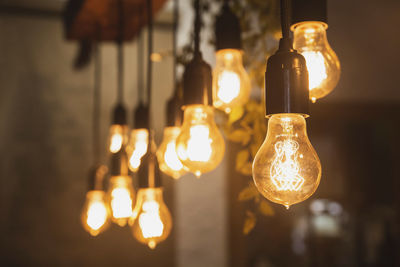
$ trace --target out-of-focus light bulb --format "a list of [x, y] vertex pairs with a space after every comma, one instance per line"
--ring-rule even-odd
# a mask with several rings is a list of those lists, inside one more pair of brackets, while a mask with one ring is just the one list
[[108, 217], [109, 215], [108, 208], [104, 200], [105, 192], [101, 190], [92, 190], [86, 193], [86, 200], [83, 208], [81, 216], [82, 224], [84, 228], [90, 235], [95, 236], [102, 232], [107, 228], [108, 224]]
[[217, 167], [223, 159], [225, 148], [225, 143], [223, 138], [215, 123], [214, 118], [213, 107], [202, 105], [190, 105], [185, 108], [184, 115], [184, 120], [181, 128], [181, 132], [176, 141], [176, 150], [179, 158], [187, 170], [193, 173], [198, 177], [203, 173], [209, 172]]
[[242, 59], [242, 54], [240, 50], [234, 49], [223, 49], [216, 52], [216, 66], [213, 72], [213, 103], [216, 108], [223, 110], [226, 112], [230, 112], [232, 108], [243, 105], [248, 101], [251, 90], [251, 86], [249, 77], [243, 66]]
[[127, 140], [128, 127], [125, 125], [114, 124], [110, 126], [109, 139], [109, 151], [112, 153], [116, 153], [120, 151], [122, 147], [126, 144]]
[[132, 129], [129, 144], [127, 147], [127, 151], [129, 160], [129, 169], [133, 172], [137, 172], [141, 163], [141, 158], [146, 154], [148, 147], [148, 130], [144, 128], [140, 128], [142, 129]]
[[304, 117], [298, 114], [277, 114], [270, 117], [268, 124], [268, 129], [266, 138], [256, 155], [253, 164], [253, 178], [256, 186], [261, 193], [268, 199], [273, 202], [284, 205], [287, 209], [291, 205], [305, 200], [313, 194], [317, 188], [319, 184], [321, 176], [321, 165], [317, 154], [309, 141], [306, 130], [306, 123]]
[[166, 127], [164, 130], [163, 140], [159, 147], [157, 151], [157, 157], [160, 169], [165, 173], [175, 179], [181, 178], [180, 177], [187, 172], [186, 171], [182, 163], [178, 157], [176, 150], [176, 140], [180, 133], [181, 132], [180, 127]]
[[127, 222], [132, 215], [134, 196], [135, 198], [131, 177], [129, 176], [113, 176], [110, 180], [109, 188], [107, 194], [109, 204], [111, 211], [111, 217], [112, 221], [122, 227], [126, 225]]
[[172, 226], [172, 220], [171, 215], [163, 199], [163, 192], [162, 188], [158, 187], [156, 188], [142, 188], [138, 190], [137, 200], [131, 222], [133, 235], [138, 241], [147, 245], [152, 249], [154, 249], [158, 243], [162, 242], [169, 236]]
[[309, 74], [309, 81], [310, 99], [314, 102], [318, 99], [323, 97], [330, 93], [336, 86], [340, 77], [340, 63], [338, 57], [329, 45], [326, 35], [327, 24], [316, 21], [309, 21], [296, 24], [291, 27], [294, 32], [294, 40], [293, 44], [295, 49], [305, 57], [307, 67]]

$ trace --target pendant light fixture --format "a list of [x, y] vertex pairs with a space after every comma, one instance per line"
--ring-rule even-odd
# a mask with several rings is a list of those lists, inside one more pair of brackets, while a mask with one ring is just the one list
[[229, 0], [224, 0], [221, 13], [219, 15], [216, 20], [215, 30], [216, 46], [216, 65], [213, 71], [213, 80], [212, 84], [213, 92], [213, 106], [228, 113], [235, 107], [242, 106], [249, 100], [251, 90], [251, 85], [249, 77], [243, 66], [242, 57], [241, 36], [240, 23], [238, 17], [234, 14], [229, 6]]
[[156, 156], [155, 154], [156, 150], [153, 132], [151, 129], [151, 89], [152, 67], [151, 59], [152, 47], [152, 0], [147, 0], [148, 32], [148, 59], [147, 82], [147, 87], [149, 114], [148, 118], [149, 148], [146, 153], [142, 158], [138, 173], [139, 179], [139, 187], [136, 204], [130, 222], [133, 236], [140, 242], [149, 246], [149, 248], [154, 249], [158, 243], [162, 242], [169, 236], [172, 226], [172, 220], [171, 215], [163, 199], [163, 188], [161, 182]]
[[178, 0], [174, 0], [174, 20], [173, 29], [174, 33], [173, 38], [173, 55], [174, 59], [173, 74], [173, 84], [175, 88], [173, 97], [167, 102], [166, 116], [167, 124], [164, 130], [163, 140], [157, 151], [157, 157], [159, 165], [161, 171], [175, 179], [179, 178], [187, 172], [178, 157], [176, 150], [176, 140], [181, 131], [182, 116], [183, 114], [181, 109], [182, 103], [182, 92], [181, 87], [177, 82], [177, 42], [178, 14], [179, 5]]
[[328, 26], [327, 21], [327, 0], [303, 0], [293, 2], [293, 12], [291, 29], [294, 33], [294, 41], [293, 45], [295, 49], [305, 57], [307, 67], [309, 74], [309, 82], [310, 98], [312, 102], [329, 94], [336, 86], [340, 78], [340, 63], [336, 54], [329, 45], [326, 34]]
[[266, 115], [269, 119], [267, 135], [265, 140], [256, 155], [253, 164], [253, 177], [255, 185], [262, 195], [273, 202], [281, 204], [287, 208], [291, 205], [303, 201], [312, 195], [318, 187], [321, 176], [321, 163], [307, 136], [305, 119], [308, 115], [308, 100], [309, 96], [308, 83], [308, 73], [304, 57], [292, 48], [292, 41], [289, 36], [289, 22], [290, 0], [281, 0], [281, 15], [282, 37], [280, 41], [278, 51], [268, 59], [265, 78]]
[[[111, 176], [107, 193], [107, 197], [111, 212], [111, 217], [112, 221], [120, 226], [125, 226], [132, 214], [132, 208], [135, 196], [131, 178], [128, 174], [128, 160], [126, 150], [126, 144], [128, 128], [126, 120], [126, 114], [125, 109], [122, 103], [123, 99], [123, 9], [123, 4], [122, 0], [119, 0], [119, 17], [120, 21], [119, 28], [120, 34], [117, 42], [118, 48], [118, 103], [114, 111], [114, 122], [113, 126], [117, 126], [124, 131], [120, 134], [122, 142], [118, 142], [118, 150], [112, 151], [111, 158]], [[111, 149], [113, 142], [113, 135], [111, 135]]]
[[92, 141], [93, 143], [93, 157], [95, 164], [89, 175], [88, 191], [86, 194], [86, 199], [81, 214], [81, 219], [83, 227], [91, 236], [96, 236], [105, 230], [109, 224], [109, 210], [105, 200], [105, 193], [103, 190], [103, 179], [107, 172], [107, 167], [99, 164], [100, 160], [100, 135], [99, 137], [100, 129], [100, 96], [101, 62], [97, 43], [95, 46], [94, 59], [95, 63], [94, 64], [94, 86], [93, 109], [93, 127], [92, 131], [93, 137]]
[[134, 117], [133, 128], [131, 131], [129, 143], [127, 147], [127, 151], [129, 159], [129, 169], [133, 172], [137, 172], [141, 163], [141, 159], [147, 151], [148, 147], [149, 134], [148, 129], [149, 106], [144, 103], [144, 97], [143, 70], [143, 64], [144, 60], [143, 58], [144, 52], [143, 45], [144, 47], [142, 35], [140, 33], [138, 39], [137, 56], [138, 60], [137, 65], [138, 96], [139, 102], [138, 106], [135, 108], [133, 116]]
[[219, 165], [223, 158], [225, 149], [225, 143], [223, 138], [214, 121], [214, 111], [212, 106], [211, 91], [211, 85], [212, 81], [211, 68], [203, 59], [200, 50], [200, 30], [201, 26], [200, 9], [200, 0], [194, 0], [195, 15], [194, 32], [194, 52], [193, 59], [187, 65], [183, 77], [183, 98], [184, 120], [181, 128], [181, 132], [177, 139], [176, 147], [179, 158], [188, 171], [193, 172], [198, 178], [202, 174], [210, 171], [214, 169]]

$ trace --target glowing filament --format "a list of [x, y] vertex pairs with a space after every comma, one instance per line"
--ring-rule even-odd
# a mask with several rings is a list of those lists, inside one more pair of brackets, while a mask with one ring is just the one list
[[114, 133], [111, 137], [110, 146], [109, 148], [111, 153], [116, 153], [121, 149], [123, 142], [123, 137], [121, 133]]
[[299, 174], [300, 170], [299, 165], [297, 161], [297, 153], [296, 153], [299, 148], [299, 144], [296, 141], [289, 139], [277, 142], [274, 147], [276, 152], [270, 171], [271, 180], [276, 187], [278, 191], [299, 191], [304, 183], [304, 179]]
[[195, 125], [190, 128], [190, 138], [187, 144], [187, 156], [191, 161], [195, 161], [206, 162], [210, 159], [212, 153], [212, 149], [211, 145], [212, 141], [209, 137], [209, 127], [202, 125]]
[[128, 189], [119, 187], [114, 189], [113, 190], [111, 194], [112, 199], [111, 200], [111, 204], [113, 216], [115, 218], [127, 218], [131, 216], [132, 214], [132, 200], [131, 195]]
[[175, 141], [172, 141], [167, 144], [167, 147], [164, 155], [164, 159], [167, 166], [171, 169], [175, 171], [180, 171], [183, 167], [183, 166], [177, 155], [175, 145], [176, 147]]
[[103, 226], [107, 219], [107, 210], [105, 204], [101, 201], [91, 201], [93, 202], [89, 204], [89, 207], [87, 211], [87, 218], [86, 222], [89, 227], [94, 230], [97, 230]]
[[309, 89], [312, 90], [316, 88], [319, 88], [323, 82], [327, 79], [327, 73], [325, 65], [325, 61], [324, 57], [322, 53], [317, 51], [306, 51], [302, 52], [302, 54], [305, 58], [307, 67], [309, 74]]
[[217, 95], [220, 100], [225, 103], [229, 103], [239, 95], [240, 91], [240, 80], [239, 76], [235, 73], [231, 71], [223, 71], [218, 78], [218, 88]]
[[139, 220], [139, 225], [142, 231], [143, 237], [146, 238], [151, 238], [160, 237], [163, 233], [164, 226], [159, 214], [159, 208], [160, 208], [159, 204], [155, 201], [148, 201], [143, 203], [143, 211], [140, 215]]

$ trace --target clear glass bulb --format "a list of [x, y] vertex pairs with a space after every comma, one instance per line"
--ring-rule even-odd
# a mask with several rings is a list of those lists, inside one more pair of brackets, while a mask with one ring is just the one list
[[107, 196], [109, 205], [111, 210], [111, 217], [112, 221], [122, 227], [125, 226], [129, 219], [132, 215], [133, 206], [135, 195], [134, 190], [132, 184], [132, 180], [130, 176], [113, 176], [110, 180], [109, 188], [107, 192]]
[[172, 220], [171, 215], [163, 199], [163, 191], [161, 187], [155, 188], [143, 188], [139, 189], [136, 203], [131, 222], [133, 235], [138, 241], [147, 245], [152, 249], [154, 249], [158, 243], [162, 242], [169, 236], [172, 226]]
[[105, 192], [101, 190], [92, 190], [86, 193], [86, 200], [82, 210], [81, 219], [83, 227], [90, 235], [95, 236], [104, 231], [108, 227], [109, 223], [108, 216], [109, 218], [109, 211], [104, 198], [105, 196]]
[[215, 107], [228, 113], [235, 107], [244, 105], [249, 99], [251, 91], [251, 85], [249, 77], [243, 66], [242, 59], [242, 51], [235, 49], [224, 49], [216, 51], [216, 65], [213, 71], [213, 103]]
[[256, 155], [253, 164], [253, 178], [256, 186], [260, 192], [269, 200], [287, 207], [294, 204], [305, 200], [315, 192], [319, 184], [321, 176], [321, 165], [317, 154], [309, 141], [306, 130], [306, 123], [304, 117], [298, 114], [277, 114], [270, 117], [268, 124], [268, 129], [266, 138]]
[[184, 120], [181, 128], [181, 132], [176, 141], [176, 149], [179, 158], [187, 170], [193, 173], [198, 177], [203, 173], [209, 172], [217, 167], [223, 159], [225, 148], [225, 144], [224, 139], [221, 134], [215, 123], [213, 108], [205, 105], [188, 105], [184, 111]]
[[123, 146], [127, 143], [128, 138], [127, 133], [128, 135], [128, 126], [124, 125], [117, 124], [113, 124], [110, 128], [109, 135], [109, 151], [112, 153], [116, 153], [120, 151]]
[[159, 165], [161, 171], [175, 179], [179, 178], [186, 173], [186, 171], [182, 163], [178, 157], [176, 150], [176, 140], [180, 133], [181, 132], [180, 127], [166, 127], [164, 130], [163, 140], [159, 147], [157, 151], [157, 157]]
[[305, 57], [307, 67], [309, 74], [309, 81], [310, 99], [314, 102], [318, 99], [323, 97], [330, 93], [336, 86], [339, 80], [341, 71], [339, 59], [328, 43], [326, 35], [327, 24], [315, 21], [303, 22], [293, 26], [294, 36], [294, 40], [293, 44], [295, 49]]
[[133, 172], [137, 172], [141, 163], [141, 158], [146, 154], [148, 147], [148, 130], [144, 128], [140, 128], [142, 129], [135, 129], [131, 130], [131, 134], [129, 144], [127, 147], [127, 151], [129, 160], [129, 169]]

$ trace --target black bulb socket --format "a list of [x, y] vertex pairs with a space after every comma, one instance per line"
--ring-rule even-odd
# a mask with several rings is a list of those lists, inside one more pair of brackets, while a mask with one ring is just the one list
[[125, 108], [123, 105], [123, 104], [120, 103], [116, 105], [113, 111], [113, 113], [112, 120], [113, 124], [124, 125], [128, 124], [127, 123], [126, 109]]
[[138, 174], [139, 189], [140, 188], [148, 188], [161, 187], [162, 185], [161, 177], [160, 173], [157, 159], [155, 154], [150, 151], [149, 152], [150, 148], [148, 151], [141, 159], [141, 163], [139, 167]]
[[128, 157], [126, 152], [124, 148], [122, 148], [116, 153], [111, 153], [110, 164], [110, 175], [113, 176], [127, 176], [129, 172], [128, 165]]
[[222, 8], [221, 13], [217, 16], [215, 24], [215, 30], [216, 50], [229, 49], [235, 49], [242, 50], [241, 37], [241, 33], [240, 22], [238, 18], [232, 11], [227, 2], [225, 2]]
[[133, 124], [135, 129], [149, 128], [149, 109], [148, 105], [146, 105], [140, 102], [138, 106], [135, 108], [134, 113], [134, 122]]
[[297, 113], [308, 117], [309, 111], [309, 105], [308, 74], [305, 58], [295, 50], [292, 47], [292, 40], [289, 38], [280, 39], [280, 43], [278, 51], [268, 59], [265, 77], [265, 90], [266, 116], [268, 117], [274, 114], [287, 113]]
[[296, 24], [307, 21], [317, 21], [322, 22], [326, 24], [328, 23], [327, 16], [327, 0], [296, 0], [292, 2], [291, 23], [292, 27]]
[[197, 104], [206, 105], [212, 105], [212, 71], [210, 65], [205, 62], [202, 57], [201, 52], [195, 53], [193, 58], [186, 66], [185, 71], [183, 75], [183, 105], [193, 105]]

